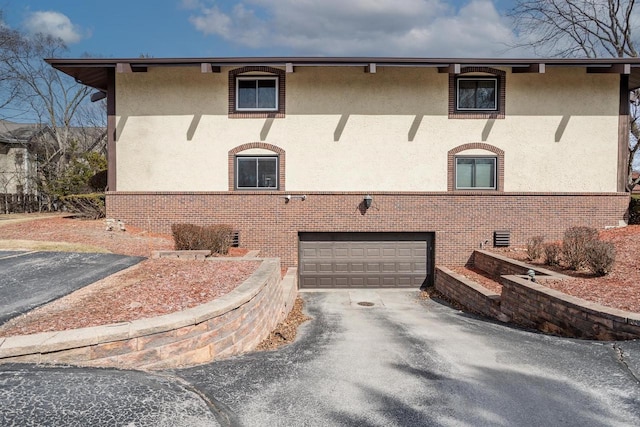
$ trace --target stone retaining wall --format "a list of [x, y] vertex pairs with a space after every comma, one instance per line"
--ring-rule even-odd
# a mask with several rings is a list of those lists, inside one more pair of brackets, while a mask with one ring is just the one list
[[435, 274], [435, 288], [440, 292], [465, 307], [470, 309], [476, 313], [489, 317], [497, 318], [501, 315], [500, 306], [500, 295], [488, 290], [475, 282], [445, 267], [437, 267]]
[[534, 270], [536, 276], [553, 276], [557, 278], [569, 278], [569, 277], [541, 267], [533, 266], [523, 262], [509, 258], [493, 252], [479, 250], [475, 250], [472, 256], [472, 264], [476, 267], [496, 278], [505, 275], [526, 275], [529, 270]]
[[437, 267], [436, 272], [436, 290], [474, 312], [503, 321], [510, 321], [520, 325], [559, 335], [578, 338], [604, 340], [623, 340], [640, 338], [640, 313], [632, 313], [607, 307], [562, 293], [529, 280], [525, 273], [530, 269], [535, 270], [537, 279], [552, 278], [558, 280], [572, 280], [569, 276], [559, 274], [549, 270], [533, 266], [486, 251], [475, 251], [473, 256], [474, 266], [494, 276], [499, 276], [503, 288], [501, 296], [491, 292], [479, 284], [444, 267]]
[[619, 310], [583, 300], [533, 282], [518, 276], [511, 275], [502, 277], [501, 281], [503, 288], [501, 299], [501, 311], [516, 323], [543, 331], [560, 335], [586, 339], [609, 340], [624, 340], [640, 338], [640, 314]]
[[[0, 363], [19, 362], [144, 369], [164, 369], [203, 363], [252, 350], [285, 318], [292, 308], [297, 294], [297, 270], [291, 267], [282, 280], [279, 259], [260, 259], [261, 264], [251, 277], [227, 295], [208, 303], [179, 312], [153, 318], [102, 326], [64, 331], [0, 338]], [[248, 258], [217, 258], [208, 262], [223, 262], [246, 261]]]

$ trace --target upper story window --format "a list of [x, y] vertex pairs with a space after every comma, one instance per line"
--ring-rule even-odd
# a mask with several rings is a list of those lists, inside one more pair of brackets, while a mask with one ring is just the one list
[[278, 111], [278, 81], [277, 77], [266, 77], [248, 76], [246, 77], [238, 77], [236, 80], [236, 111]]
[[496, 190], [496, 157], [471, 157], [461, 156], [456, 158], [455, 171], [456, 189], [473, 189]]
[[248, 66], [229, 70], [229, 118], [284, 118], [286, 109], [286, 74], [284, 70], [272, 67], [262, 66]]
[[279, 185], [278, 180], [278, 156], [236, 156], [236, 189], [242, 189], [257, 190], [266, 189], [277, 190]]
[[498, 84], [496, 78], [485, 78], [461, 77], [456, 80], [457, 86], [457, 110], [476, 111], [496, 111], [498, 106], [497, 91]]
[[488, 67], [469, 66], [461, 69], [459, 74], [449, 74], [449, 119], [504, 119], [506, 108], [506, 72], [501, 70]]

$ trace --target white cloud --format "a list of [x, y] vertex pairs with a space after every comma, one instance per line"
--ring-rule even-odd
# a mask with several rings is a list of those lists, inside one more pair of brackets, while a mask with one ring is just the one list
[[65, 43], [70, 44], [77, 43], [83, 38], [81, 30], [75, 25], [71, 21], [67, 16], [59, 12], [53, 11], [37, 11], [29, 14], [24, 23], [24, 25], [28, 32], [32, 34], [41, 33], [62, 39]]
[[[206, 35], [215, 35], [238, 44], [256, 49], [283, 50], [288, 53], [304, 55], [366, 55], [379, 56], [472, 57], [501, 55], [514, 40], [510, 24], [499, 14], [491, 0], [470, 0], [458, 9], [445, 0], [343, 0], [304, 1], [296, 0], [244, 0], [233, 7], [224, 9], [212, 0], [183, 0], [183, 5], [195, 11], [190, 20], [196, 29]], [[515, 52], [510, 50], [510, 56], [515, 56]]]

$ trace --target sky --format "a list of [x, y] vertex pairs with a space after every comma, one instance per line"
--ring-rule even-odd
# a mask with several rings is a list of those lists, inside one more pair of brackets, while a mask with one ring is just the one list
[[0, 0], [4, 25], [30, 33], [42, 32], [62, 38], [68, 46], [67, 57], [135, 58], [145, 55], [159, 58], [256, 56], [358, 56], [429, 57], [524, 57], [528, 52], [511, 47], [517, 40], [505, 12], [513, 5], [513, 1], [503, 0], [226, 0]]

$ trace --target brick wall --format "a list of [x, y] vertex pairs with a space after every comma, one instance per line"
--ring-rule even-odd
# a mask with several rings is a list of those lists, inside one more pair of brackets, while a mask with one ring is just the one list
[[503, 274], [499, 279], [503, 289], [500, 295], [493, 293], [477, 283], [444, 267], [437, 267], [435, 288], [448, 298], [460, 304], [470, 311], [505, 322], [513, 322], [520, 325], [559, 335], [584, 339], [615, 340], [637, 339], [640, 335], [640, 314], [622, 311], [577, 298], [528, 280], [523, 274], [530, 268], [535, 269], [539, 278], [552, 277], [556, 280], [571, 280], [571, 278], [546, 269], [538, 268], [485, 251], [474, 251], [474, 266], [492, 275]]
[[435, 288], [444, 295], [459, 303], [464, 307], [476, 313], [489, 317], [502, 319], [500, 308], [500, 295], [490, 291], [463, 276], [456, 273], [445, 267], [437, 267], [435, 274]]
[[609, 340], [616, 340], [637, 339], [640, 335], [640, 314], [626, 312], [592, 303], [565, 294], [516, 276], [503, 276], [501, 282], [503, 289], [501, 297], [501, 311], [513, 321], [519, 324], [559, 335], [588, 339]]
[[284, 266], [297, 265], [298, 232], [319, 232], [323, 231], [344, 232], [435, 232], [435, 260], [437, 264], [461, 265], [466, 263], [474, 250], [484, 241], [492, 242], [493, 230], [511, 230], [511, 244], [524, 244], [529, 236], [543, 234], [549, 239], [559, 239], [568, 226], [583, 225], [598, 228], [618, 225], [625, 215], [630, 197], [623, 193], [583, 194], [550, 194], [482, 192], [478, 193], [370, 193], [373, 197], [373, 206], [367, 210], [363, 208], [362, 200], [367, 193], [307, 193], [307, 200], [293, 199], [288, 202], [282, 197], [286, 194], [303, 194], [291, 192], [242, 192], [205, 193], [119, 192], [106, 193], [107, 217], [124, 220], [128, 224], [152, 231], [168, 233], [172, 223], [192, 223], [201, 225], [227, 223], [240, 231], [240, 246], [252, 249], [259, 249], [265, 257], [281, 257]]
[[526, 275], [529, 270], [534, 270], [536, 276], [551, 275], [558, 277], [566, 277], [549, 270], [541, 267], [535, 266], [490, 252], [479, 250], [475, 250], [473, 254], [473, 265], [497, 279], [503, 275]]

